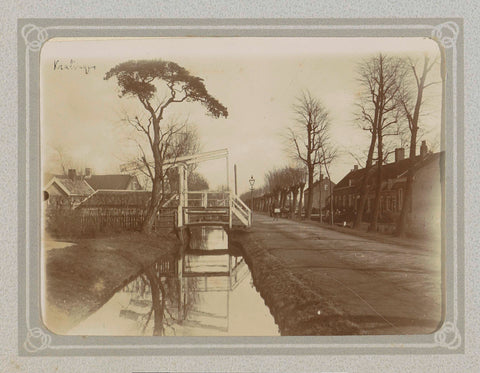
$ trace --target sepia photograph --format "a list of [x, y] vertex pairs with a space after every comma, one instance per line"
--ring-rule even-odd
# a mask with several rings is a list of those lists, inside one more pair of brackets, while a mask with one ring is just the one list
[[445, 319], [444, 241], [445, 237], [445, 135], [442, 123], [445, 71], [442, 46], [428, 37], [59, 37], [47, 40], [40, 50], [40, 129], [42, 205], [40, 300], [43, 323], [53, 334], [83, 336], [302, 336], [427, 335], [438, 331]]

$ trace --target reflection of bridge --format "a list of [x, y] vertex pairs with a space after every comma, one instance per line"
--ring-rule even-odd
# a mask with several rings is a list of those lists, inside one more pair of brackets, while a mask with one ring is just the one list
[[[230, 292], [237, 288], [249, 274], [248, 267], [242, 257], [231, 252], [228, 247], [228, 236], [223, 228], [192, 228], [194, 238], [188, 247], [181, 248], [180, 255], [168, 255], [155, 262], [152, 268], [155, 277], [165, 285], [166, 306], [170, 311], [175, 310], [176, 314], [167, 311], [168, 317], [174, 317], [173, 321], [186, 328], [199, 328], [205, 331], [228, 333], [229, 327], [230, 305]], [[123, 292], [131, 293], [131, 298], [126, 308], [120, 311], [120, 317], [136, 320], [146, 320], [147, 325], [151, 318], [146, 316], [150, 312], [152, 305], [151, 285], [144, 276], [140, 276], [124, 287]], [[166, 284], [173, 284], [166, 279], [172, 279], [176, 285], [171, 288], [167, 288]]]
[[[214, 229], [214, 231], [222, 232], [225, 236], [221, 238], [221, 245], [225, 244], [225, 247], [213, 249], [194, 248], [190, 248], [183, 250], [181, 256], [168, 255], [161, 258], [153, 264], [153, 270], [158, 278], [177, 278], [181, 281], [187, 279], [196, 279], [196, 283], [202, 285], [195, 288], [195, 292], [214, 291], [226, 291], [235, 289], [238, 284], [248, 273], [248, 269], [243, 258], [233, 254], [228, 248], [228, 240], [223, 229]], [[207, 240], [207, 236], [212, 232], [207, 228], [201, 230], [202, 240]]]
[[[177, 167], [179, 176], [179, 188], [178, 193], [174, 194], [162, 207], [176, 206], [177, 209], [176, 220], [177, 227], [197, 225], [207, 225], [229, 227], [238, 226], [251, 227], [251, 211], [243, 201], [234, 193], [229, 190], [229, 170], [228, 149], [219, 150], [195, 154], [176, 158], [177, 159], [166, 160], [163, 165], [165, 167]], [[217, 159], [226, 159], [226, 173], [227, 191], [204, 191], [196, 192], [188, 190], [188, 175], [187, 166]], [[124, 171], [128, 171], [128, 166], [124, 166]]]

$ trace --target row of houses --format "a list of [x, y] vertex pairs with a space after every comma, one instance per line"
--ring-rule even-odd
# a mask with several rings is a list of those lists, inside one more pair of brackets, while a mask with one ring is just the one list
[[[444, 152], [430, 153], [424, 140], [420, 148], [420, 154], [414, 159], [415, 171], [411, 203], [408, 213], [408, 219], [411, 232], [420, 234], [429, 233], [440, 226], [444, 177], [443, 172]], [[327, 178], [322, 178], [305, 191], [304, 197], [306, 202], [309, 192], [313, 192], [313, 209], [325, 211], [330, 209], [330, 199], [333, 198], [333, 205], [334, 211], [340, 211], [352, 219], [358, 211], [360, 199], [360, 187], [365, 174], [366, 170], [355, 165], [353, 169], [340, 180], [337, 185]], [[401, 211], [403, 204], [409, 161], [405, 156], [405, 150], [401, 148], [396, 148], [394, 161], [383, 165], [382, 170], [383, 179], [381, 187], [380, 210], [380, 217], [383, 222], [395, 222]], [[368, 193], [364, 216], [367, 220], [372, 210], [375, 196], [377, 167], [373, 167], [369, 170], [368, 181]]]

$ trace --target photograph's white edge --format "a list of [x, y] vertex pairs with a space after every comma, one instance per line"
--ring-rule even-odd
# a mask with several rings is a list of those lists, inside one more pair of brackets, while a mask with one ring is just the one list
[[[268, 343], [190, 344], [181, 343], [177, 344], [94, 344], [78, 345], [54, 344], [55, 338], [38, 326], [31, 323], [30, 304], [31, 275], [30, 274], [31, 264], [30, 251], [35, 247], [27, 247], [32, 240], [29, 223], [33, 217], [27, 202], [26, 211], [25, 241], [27, 245], [25, 252], [25, 306], [27, 334], [22, 346], [25, 351], [34, 354], [45, 350], [49, 350], [116, 349], [134, 350], [163, 349], [167, 350], [183, 348], [202, 349], [234, 349], [258, 348], [265, 349], [285, 348], [297, 350], [317, 348], [328, 349], [383, 349], [399, 349], [410, 348], [427, 350], [439, 347], [449, 350], [456, 350], [462, 346], [462, 338], [457, 324], [459, 316], [458, 303], [458, 236], [457, 194], [457, 139], [457, 47], [456, 43], [460, 28], [454, 21], [448, 21], [437, 25], [407, 24], [377, 25], [373, 24], [357, 25], [241, 25], [191, 25], [119, 26], [67, 26], [52, 26], [40, 27], [31, 22], [22, 27], [21, 34], [25, 43], [25, 90], [26, 108], [25, 113], [26, 127], [25, 139], [26, 161], [26, 179], [32, 173], [28, 160], [33, 154], [29, 154], [30, 144], [30, 95], [28, 94], [31, 90], [29, 73], [31, 65], [30, 52], [39, 52], [42, 46], [48, 39], [48, 30], [64, 30], [87, 29], [91, 30], [114, 29], [167, 30], [200, 30], [204, 29], [229, 30], [338, 30], [384, 30], [423, 29], [431, 32], [430, 36], [439, 42], [446, 49], [452, 49], [452, 64], [451, 68], [452, 78], [452, 139], [453, 145], [451, 151], [453, 159], [453, 207], [453, 279], [453, 315], [452, 320], [445, 320], [441, 328], [433, 334], [431, 343], [285, 343], [272, 344]], [[30, 202], [29, 188], [25, 187], [25, 200]]]

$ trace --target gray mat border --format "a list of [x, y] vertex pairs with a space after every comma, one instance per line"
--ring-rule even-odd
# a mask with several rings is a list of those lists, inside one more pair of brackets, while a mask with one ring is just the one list
[[[119, 355], [269, 355], [344, 354], [441, 354], [464, 352], [464, 245], [463, 116], [463, 19], [419, 18], [415, 19], [19, 19], [17, 24], [18, 70], [18, 224], [18, 338], [19, 354], [23, 356], [87, 355], [92, 356]], [[40, 174], [40, 131], [39, 52], [44, 42], [53, 37], [100, 37], [188, 36], [341, 37], [365, 36], [370, 37], [415, 36], [435, 38], [445, 51], [446, 79], [444, 93], [443, 134], [442, 141], [446, 155], [445, 163], [444, 248], [445, 322], [437, 332], [429, 335], [399, 336], [292, 337], [93, 337], [59, 336], [47, 331], [40, 318]]]

